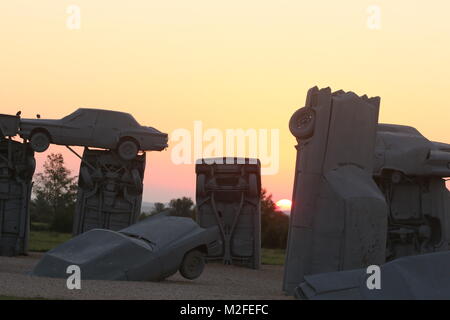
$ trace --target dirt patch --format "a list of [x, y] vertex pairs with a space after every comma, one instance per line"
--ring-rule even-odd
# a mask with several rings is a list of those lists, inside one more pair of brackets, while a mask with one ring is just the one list
[[177, 273], [164, 281], [160, 282], [103, 281], [85, 280], [81, 282], [82, 290], [67, 290], [65, 279], [59, 279], [32, 277], [26, 274], [31, 271], [42, 255], [38, 253], [32, 253], [27, 257], [0, 257], [0, 295], [22, 297], [57, 299], [186, 299], [290, 299], [281, 292], [283, 273], [283, 266], [275, 266], [263, 265], [261, 270], [255, 270], [232, 266], [226, 266], [219, 264], [208, 264], [200, 278], [193, 281], [186, 280]]

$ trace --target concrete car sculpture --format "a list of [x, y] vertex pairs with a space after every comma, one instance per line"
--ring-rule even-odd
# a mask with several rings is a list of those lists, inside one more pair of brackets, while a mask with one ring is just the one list
[[0, 114], [0, 138], [1, 138], [9, 136], [15, 136], [17, 133], [19, 129], [20, 117], [18, 116], [8, 115], [4, 114]]
[[141, 207], [143, 187], [143, 182], [146, 160], [146, 153], [140, 154], [134, 159], [126, 161], [122, 159], [115, 152], [108, 150], [89, 149], [85, 148], [80, 165], [76, 207], [74, 215], [73, 235], [77, 235], [86, 231], [97, 228], [106, 229], [117, 231], [136, 223], [141, 211]]
[[28, 143], [22, 143], [8, 139], [4, 139], [0, 138], [0, 256], [14, 256], [26, 254], [29, 234], [29, 225], [30, 221], [29, 212], [32, 184], [32, 178], [36, 165], [33, 152]]
[[359, 96], [352, 92], [337, 91], [332, 93], [330, 88], [320, 89], [314, 87], [308, 91], [305, 107], [296, 111], [290, 121], [289, 126], [298, 143], [293, 195], [283, 288], [286, 293], [292, 294], [294, 289], [303, 279], [304, 275], [360, 268], [372, 264], [381, 265], [385, 260], [386, 236], [388, 225], [388, 207], [384, 196], [372, 178], [380, 98], [375, 97]]
[[[395, 261], [401, 257], [448, 251], [450, 242], [450, 194], [445, 185], [445, 177], [450, 177], [450, 145], [429, 140], [412, 127], [378, 123], [379, 97], [370, 98], [343, 91], [331, 92], [331, 88], [319, 89], [315, 87], [308, 91], [306, 106], [296, 111], [290, 121], [289, 126], [298, 143], [293, 199], [283, 288], [286, 293], [292, 294], [300, 282], [305, 281], [321, 294], [341, 285], [347, 286], [351, 274], [344, 271]], [[414, 283], [431, 279], [421, 268], [424, 277], [418, 277], [419, 271], [411, 278]], [[421, 260], [410, 259], [412, 269], [418, 267]], [[341, 298], [349, 297], [345, 291], [334, 296]], [[448, 263], [449, 256], [442, 261]], [[389, 266], [398, 266], [395, 262]]]
[[374, 276], [377, 271], [367, 270], [367, 268], [318, 274], [305, 276], [304, 280], [295, 290], [295, 297], [302, 300], [432, 300], [447, 300], [450, 296], [450, 251], [445, 251], [400, 258], [380, 266], [378, 287]]
[[421, 134], [417, 129], [407, 126], [387, 124], [378, 124], [373, 176], [374, 180], [384, 195], [389, 208], [388, 217], [388, 222], [386, 262], [400, 257], [448, 250], [450, 242], [450, 193], [445, 184], [445, 179], [450, 176], [450, 145], [445, 143], [431, 141]]
[[179, 270], [182, 276], [191, 280], [200, 276], [204, 268], [204, 255], [216, 244], [219, 233], [216, 227], [205, 229], [200, 227], [190, 218], [170, 216], [161, 213], [117, 232], [103, 229], [94, 229], [80, 235], [68, 241], [46, 253], [33, 270], [31, 274], [37, 276], [60, 278], [67, 278], [66, 268], [70, 265], [79, 265], [82, 279], [101, 280], [158, 281], [171, 276]]
[[197, 218], [199, 225], [203, 227], [218, 226], [221, 235], [216, 251], [209, 253], [207, 260], [222, 260], [224, 264], [234, 264], [246, 266], [255, 269], [260, 269], [261, 243], [261, 165], [259, 159], [239, 158], [210, 158], [197, 160], [196, 166], [197, 180], [196, 190]]
[[81, 108], [63, 118], [55, 120], [41, 119], [21, 119], [20, 124], [19, 135], [25, 139], [29, 139], [33, 150], [37, 152], [44, 152], [51, 144], [81, 146], [109, 149], [115, 149], [122, 158], [126, 160], [131, 160], [135, 158], [139, 150], [146, 151], [161, 151], [167, 147], [168, 135], [152, 127], [141, 126], [129, 113], [98, 109]]

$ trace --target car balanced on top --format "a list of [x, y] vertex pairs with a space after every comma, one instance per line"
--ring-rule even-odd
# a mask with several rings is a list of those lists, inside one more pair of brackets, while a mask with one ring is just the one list
[[92, 147], [97, 148], [116, 150], [119, 156], [125, 160], [131, 160], [135, 158], [139, 151], [161, 151], [167, 147], [168, 135], [152, 127], [141, 126], [132, 115], [122, 112], [98, 109], [81, 108], [61, 119], [39, 119], [20, 119], [20, 127], [18, 132], [21, 137], [29, 140], [33, 150], [37, 152], [45, 152], [51, 143], [59, 145]]

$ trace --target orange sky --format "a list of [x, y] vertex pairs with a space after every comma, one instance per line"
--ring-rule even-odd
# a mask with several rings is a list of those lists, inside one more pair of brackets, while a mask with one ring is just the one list
[[[223, 1], [205, 0], [176, 0], [166, 1], [134, 0], [129, 2], [108, 0], [59, 0], [16, 0], [0, 2], [0, 35], [2, 42], [0, 58], [0, 101], [3, 113], [14, 113], [20, 109], [24, 116], [33, 117], [38, 111], [43, 117], [60, 118], [78, 107], [98, 107], [131, 112], [141, 124], [153, 126], [168, 133], [178, 128], [192, 129], [194, 120], [202, 120], [205, 128], [280, 129], [280, 172], [276, 175], [263, 177], [263, 185], [273, 193], [275, 199], [291, 198], [295, 153], [295, 140], [288, 131], [287, 123], [292, 113], [303, 104], [307, 89], [315, 85], [355, 91], [359, 94], [378, 95], [382, 98], [380, 121], [414, 126], [430, 139], [450, 143], [449, 126], [450, 106], [446, 98], [450, 89], [450, 24], [448, 20], [450, 2], [446, 0], [423, 1], [419, 0], [374, 1], [356, 0], [328, 1], [270, 0]], [[195, 181], [193, 166], [187, 165], [175, 166], [170, 162], [170, 150], [148, 154], [144, 198], [148, 201], [164, 201], [183, 195], [193, 196]], [[81, 30], [70, 30], [66, 27], [67, 7], [72, 3], [81, 8]], [[367, 26], [367, 7], [375, 3], [381, 8], [381, 30], [370, 30]], [[72, 155], [63, 151], [70, 166], [76, 172], [79, 161]], [[48, 152], [65, 150], [61, 147], [51, 147]]]

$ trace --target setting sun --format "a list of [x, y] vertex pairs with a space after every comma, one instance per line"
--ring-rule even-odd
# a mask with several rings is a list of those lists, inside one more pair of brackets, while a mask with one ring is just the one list
[[292, 201], [287, 199], [282, 199], [278, 201], [277, 200], [276, 204], [279, 210], [286, 211], [291, 209]]

